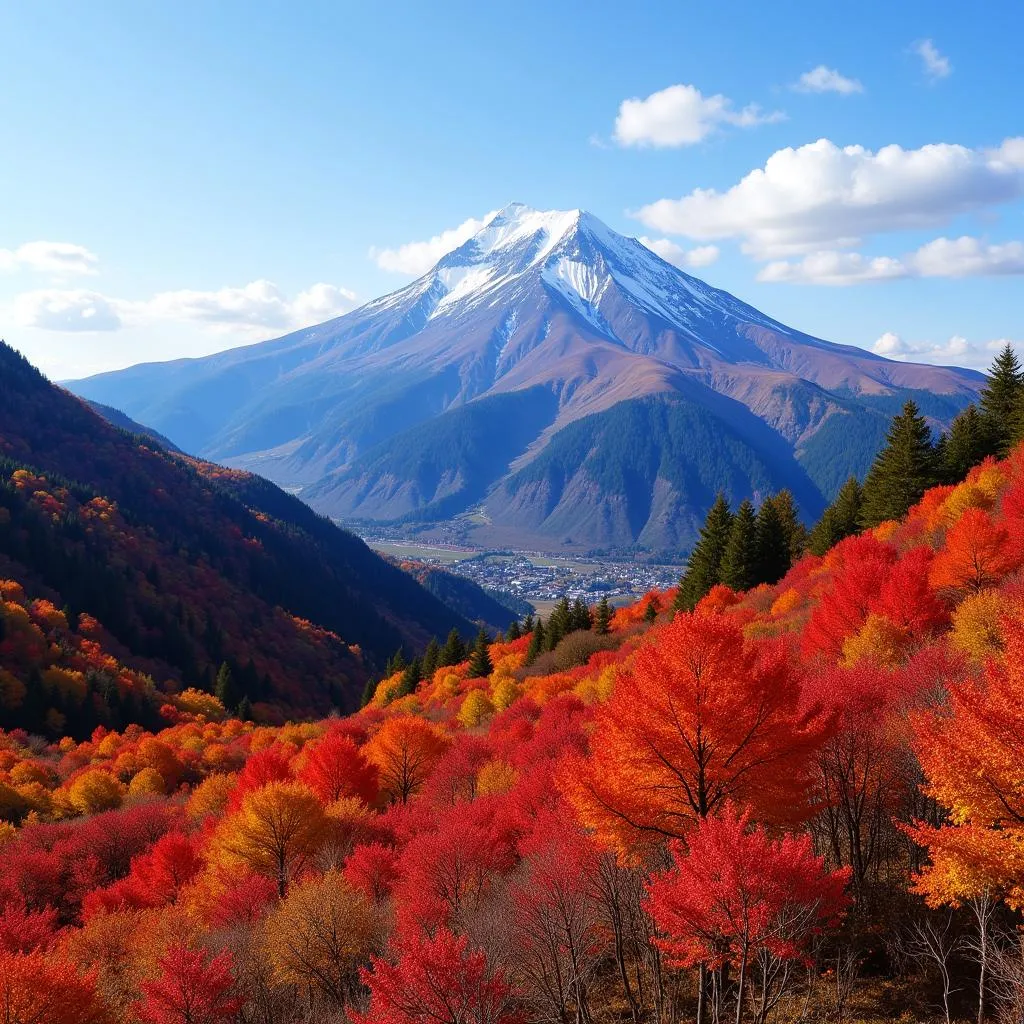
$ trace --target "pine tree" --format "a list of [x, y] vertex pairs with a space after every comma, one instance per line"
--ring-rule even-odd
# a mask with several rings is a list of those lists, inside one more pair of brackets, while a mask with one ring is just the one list
[[983, 416], [979, 412], [972, 402], [952, 422], [949, 432], [942, 438], [944, 442], [938, 452], [942, 475], [946, 483], [957, 483], [963, 480], [969, 470], [975, 465], [981, 462], [989, 452], [990, 445]]
[[520, 639], [522, 635], [522, 631], [518, 620], [514, 620], [509, 626], [507, 632], [507, 640], [510, 642]]
[[238, 704], [237, 713], [237, 717], [242, 721], [252, 721], [252, 703], [246, 695]]
[[405, 669], [398, 687], [395, 693], [395, 699], [413, 694], [416, 690], [423, 677], [422, 664], [421, 659], [415, 657]]
[[894, 418], [888, 432], [886, 445], [877, 456], [868, 473], [863, 487], [861, 525], [870, 528], [888, 520], [902, 518], [923, 495], [926, 490], [938, 482], [938, 470], [931, 430], [913, 401], [907, 401], [901, 413]]
[[649, 599], [644, 612], [644, 621], [649, 624], [653, 624], [657, 620], [658, 610], [653, 597]]
[[424, 653], [422, 661], [422, 677], [426, 679], [431, 679], [439, 665], [441, 654], [441, 649], [435, 637], [432, 637]]
[[393, 656], [387, 663], [385, 670], [385, 677], [390, 676], [405, 669], [407, 664], [403, 650], [400, 646]]
[[457, 665], [464, 661], [467, 653], [466, 646], [457, 630], [453, 628], [450, 632], [442, 649], [440, 659], [440, 666], [444, 667]]
[[543, 621], [539, 616], [531, 632], [525, 661], [527, 665], [532, 664], [544, 649], [546, 641], [546, 633]]
[[554, 649], [565, 635], [570, 631], [571, 623], [571, 612], [568, 600], [563, 597], [554, 608], [549, 616], [545, 636], [545, 650], [550, 651]]
[[689, 556], [686, 569], [680, 581], [674, 607], [678, 610], [692, 610], [700, 600], [713, 586], [721, 581], [721, 564], [731, 530], [733, 517], [724, 495], [720, 492], [708, 513], [697, 542]]
[[570, 619], [570, 631], [591, 629], [593, 623], [590, 611], [586, 604], [580, 598], [576, 598], [572, 605]]
[[774, 498], [770, 497], [763, 501], [756, 518], [756, 551], [754, 572], [755, 584], [777, 582], [788, 570], [791, 564], [790, 537], [780, 515]]
[[522, 634], [525, 635], [531, 633], [534, 627], [534, 616], [533, 612], [527, 613], [527, 615], [523, 623], [522, 630]]
[[372, 677], [369, 677], [366, 682], [361, 697], [360, 708], [366, 707], [373, 700], [379, 681]]
[[226, 661], [221, 663], [214, 686], [214, 694], [224, 708], [230, 711], [236, 707], [239, 701], [239, 696], [231, 669]]
[[489, 653], [489, 639], [485, 630], [481, 627], [469, 659], [469, 667], [468, 678], [475, 678], [488, 677], [493, 671], [493, 666]]
[[807, 544], [808, 532], [800, 518], [792, 493], [788, 489], [784, 489], [775, 495], [773, 500], [786, 536], [790, 553], [790, 564], [798, 559], [803, 553]]
[[1024, 372], [1009, 342], [997, 356], [989, 372], [988, 380], [979, 397], [980, 411], [985, 430], [988, 449], [986, 454], [1004, 455], [1011, 446], [1021, 426], [1024, 400]]
[[826, 510], [808, 537], [807, 548], [813, 554], [822, 556], [841, 540], [859, 531], [862, 505], [862, 488], [856, 477], [851, 476], [840, 490], [835, 500]]
[[607, 595], [603, 595], [598, 603], [593, 627], [598, 636], [608, 635], [610, 631], [610, 626], [612, 615], [612, 610]]
[[735, 591], [743, 591], [751, 588], [755, 583], [755, 575], [757, 559], [757, 535], [756, 516], [752, 503], [746, 499], [741, 504], [733, 520], [728, 541], [723, 554], [720, 573], [721, 581]]

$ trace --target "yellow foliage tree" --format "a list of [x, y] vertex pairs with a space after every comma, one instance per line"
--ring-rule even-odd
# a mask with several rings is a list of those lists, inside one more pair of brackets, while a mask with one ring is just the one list
[[494, 706], [485, 691], [480, 689], [474, 689], [467, 694], [462, 703], [457, 718], [464, 728], [474, 728], [480, 725], [485, 718], [494, 712]]
[[231, 793], [237, 783], [233, 776], [221, 772], [209, 776], [193, 790], [186, 804], [185, 810], [187, 815], [194, 820], [201, 819], [209, 815], [221, 815], [224, 811]]
[[910, 637], [905, 629], [897, 625], [885, 616], [874, 613], [870, 613], [859, 631], [845, 639], [843, 643], [841, 664], [845, 667], [851, 667], [863, 660], [869, 660], [881, 666], [889, 667], [898, 663], [905, 653]]
[[369, 966], [371, 956], [381, 951], [383, 936], [382, 921], [372, 903], [360, 892], [352, 887], [340, 872], [331, 869], [326, 874], [297, 883], [264, 925], [264, 951], [278, 981], [317, 991], [329, 1004], [340, 1009], [355, 1002], [361, 993], [360, 968]]
[[308, 788], [297, 782], [272, 782], [245, 795], [240, 810], [225, 821], [216, 841], [216, 847], [230, 858], [240, 861], [254, 871], [275, 878], [280, 896], [285, 895], [290, 880], [299, 873], [326, 840], [328, 832], [328, 822], [320, 802]]
[[125, 789], [110, 773], [96, 767], [86, 771], [76, 777], [67, 790], [67, 798], [72, 808], [82, 814], [90, 814], [115, 808], [121, 805]]
[[165, 791], [165, 782], [159, 771], [152, 767], [145, 767], [134, 776], [128, 786], [128, 795], [133, 798], [140, 798], [163, 795]]
[[491, 795], [505, 793], [512, 789], [516, 782], [518, 775], [514, 767], [505, 761], [495, 759], [487, 762], [481, 767], [477, 774], [476, 788], [479, 795]]
[[1001, 620], [1006, 611], [1005, 601], [996, 590], [984, 590], [966, 597], [952, 614], [952, 628], [949, 641], [953, 647], [980, 661], [999, 653], [1002, 648]]

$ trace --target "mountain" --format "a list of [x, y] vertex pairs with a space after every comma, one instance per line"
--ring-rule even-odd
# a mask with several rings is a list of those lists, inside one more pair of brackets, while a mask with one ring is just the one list
[[565, 550], [612, 548], [687, 549], [717, 489], [736, 500], [788, 486], [807, 516], [815, 516], [851, 472], [863, 473], [882, 441], [890, 415], [908, 396], [916, 399], [936, 425], [943, 425], [976, 394], [981, 377], [972, 371], [894, 362], [855, 347], [837, 345], [803, 334], [666, 263], [637, 240], [618, 235], [586, 211], [541, 212], [513, 203], [416, 282], [342, 317], [282, 338], [200, 359], [142, 365], [71, 384], [78, 394], [119, 408], [202, 456], [261, 473], [338, 519], [451, 523], [482, 543]]
[[[365, 683], [400, 645], [410, 652], [455, 627], [469, 639], [476, 627], [354, 537], [264, 479], [170, 452], [144, 436], [114, 428], [74, 396], [54, 386], [11, 349], [0, 342], [0, 596], [15, 595], [6, 613], [0, 599], [0, 706], [13, 716], [5, 724], [44, 728], [49, 710], [71, 719], [70, 733], [84, 724], [117, 724], [109, 703], [141, 705], [136, 721], [189, 686], [210, 690], [223, 663], [232, 671], [236, 699], [247, 696], [262, 719], [356, 707]], [[4, 674], [20, 663], [19, 677]]]

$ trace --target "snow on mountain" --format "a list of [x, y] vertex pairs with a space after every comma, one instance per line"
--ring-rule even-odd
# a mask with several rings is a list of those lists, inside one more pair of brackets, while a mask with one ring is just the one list
[[[861, 472], [880, 442], [889, 415], [909, 393], [941, 425], [974, 395], [980, 376], [969, 371], [890, 361], [858, 348], [834, 344], [802, 334], [666, 262], [635, 239], [622, 236], [585, 211], [541, 211], [510, 203], [423, 277], [338, 319], [268, 342], [200, 359], [135, 367], [72, 384], [82, 396], [112, 405], [199, 454], [261, 473], [299, 492], [318, 509], [346, 518], [388, 520], [400, 517], [446, 522], [481, 504], [486, 511], [473, 529], [479, 538], [562, 548], [641, 545], [684, 548], [717, 488], [741, 497], [788, 485], [811, 515], [849, 472]], [[652, 438], [631, 455], [618, 451], [609, 424], [621, 432], [644, 428]], [[687, 436], [703, 438], [704, 451], [691, 451]]]

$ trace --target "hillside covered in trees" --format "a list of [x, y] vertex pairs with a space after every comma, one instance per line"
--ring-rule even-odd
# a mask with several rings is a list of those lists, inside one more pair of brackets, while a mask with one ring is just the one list
[[[402, 658], [351, 717], [268, 726], [230, 717], [214, 699], [179, 709], [174, 723], [155, 733], [137, 725], [51, 742], [16, 729], [0, 737], [0, 1005], [14, 1007], [14, 1022], [326, 1022], [486, 1024], [619, 1021], [1020, 1020], [1024, 1006], [1019, 910], [1024, 903], [1024, 446], [990, 456], [987, 426], [962, 480], [930, 485], [907, 471], [938, 473], [953, 444], [921, 436], [907, 408], [863, 486], [850, 535], [810, 536], [809, 549], [775, 580], [740, 590], [712, 581], [704, 594], [656, 591], [628, 609], [563, 605], [543, 624], [530, 621], [493, 643], [483, 633], [469, 652], [456, 633], [412, 674]], [[728, 508], [719, 508], [730, 572], [742, 564]], [[987, 422], [1002, 372], [998, 368], [975, 415]], [[756, 513], [751, 552], [762, 552], [768, 514]], [[1014, 396], [1020, 400], [1020, 370], [1006, 365]]]
[[362, 543], [264, 480], [169, 452], [153, 440], [111, 426], [78, 399], [50, 384], [14, 351], [0, 343], [0, 678], [16, 679], [0, 687], [0, 727], [22, 727], [47, 738], [86, 738], [97, 725], [120, 728], [133, 721], [154, 728], [165, 703], [173, 710], [185, 691], [218, 692], [228, 705], [264, 721], [282, 721], [286, 716], [355, 708], [369, 674], [378, 673], [395, 647], [422, 648], [431, 635], [444, 636], [454, 627], [471, 637], [476, 628]]

